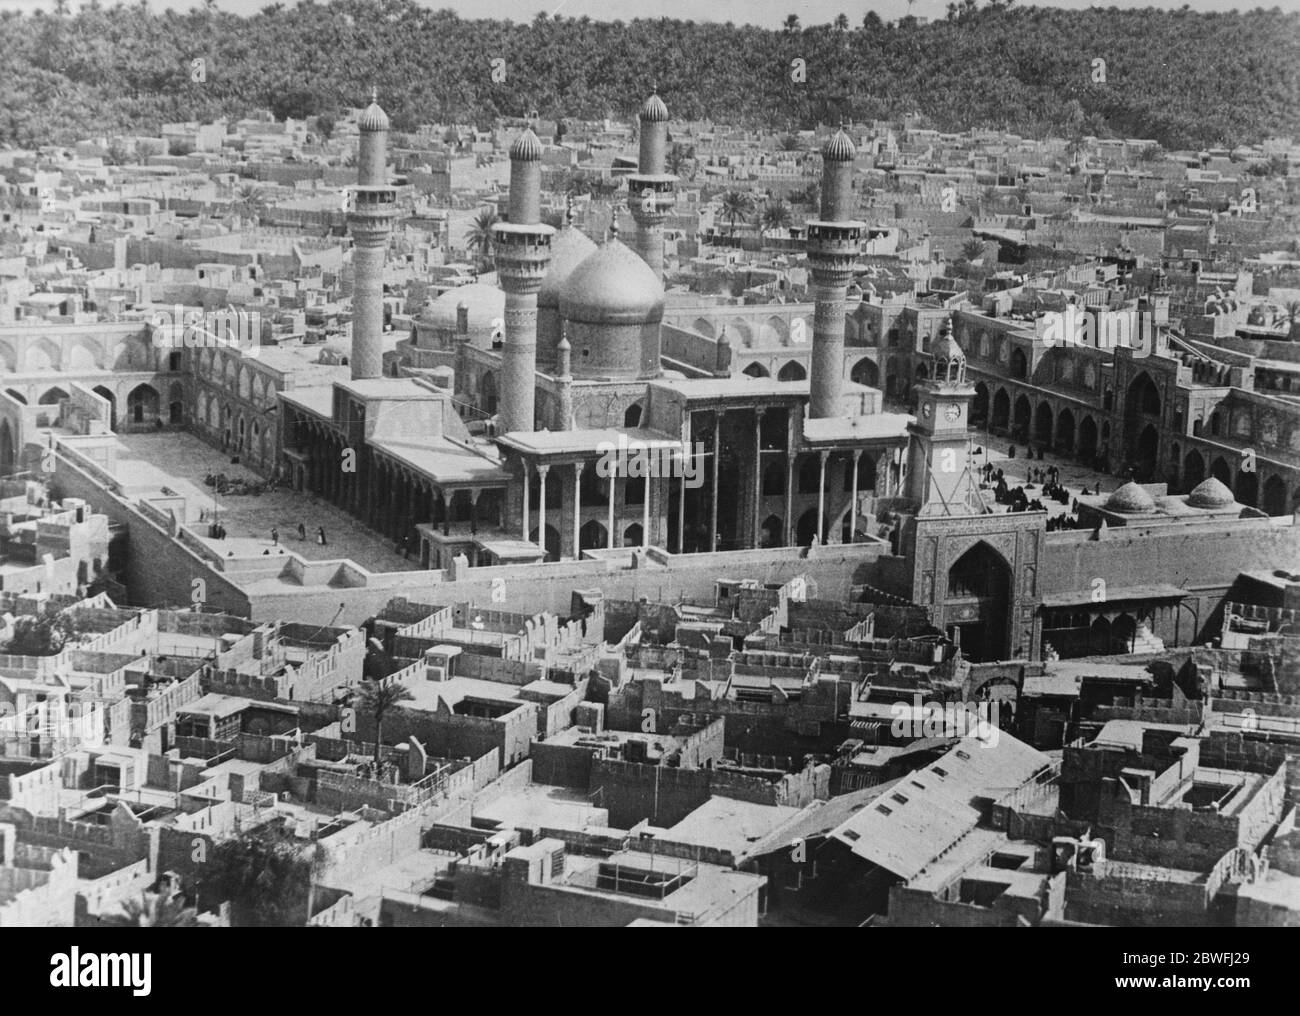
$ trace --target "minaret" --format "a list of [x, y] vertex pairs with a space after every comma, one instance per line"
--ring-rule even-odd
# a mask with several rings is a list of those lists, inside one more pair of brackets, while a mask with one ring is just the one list
[[558, 390], [559, 411], [558, 430], [565, 431], [574, 429], [573, 382], [571, 371], [571, 347], [567, 339], [562, 337], [557, 347], [557, 368], [556, 379]]
[[542, 145], [530, 126], [510, 146], [511, 171], [507, 221], [492, 227], [497, 272], [506, 297], [499, 410], [499, 433], [534, 430], [537, 323], [537, 294], [551, 259], [551, 240], [555, 229], [540, 222]]
[[639, 114], [640, 130], [638, 172], [629, 176], [629, 209], [637, 225], [633, 247], [662, 283], [663, 277], [663, 224], [675, 201], [674, 187], [678, 177], [666, 173], [668, 110], [655, 91], [646, 101]]
[[812, 278], [815, 305], [809, 415], [812, 419], [841, 416], [841, 395], [843, 384], [846, 292], [854, 264], [860, 252], [865, 223], [852, 219], [852, 178], [855, 147], [842, 126], [822, 149], [823, 167], [820, 219], [807, 222], [807, 261]]
[[383, 372], [383, 279], [385, 256], [392, 226], [397, 214], [395, 190], [386, 182], [386, 145], [390, 121], [372, 93], [372, 102], [359, 119], [360, 145], [357, 186], [353, 188], [353, 203], [347, 219], [354, 240], [353, 271], [351, 376], [353, 380], [380, 378]]

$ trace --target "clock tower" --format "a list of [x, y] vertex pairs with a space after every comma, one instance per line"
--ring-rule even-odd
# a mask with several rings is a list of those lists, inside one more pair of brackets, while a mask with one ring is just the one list
[[907, 428], [915, 440], [911, 443], [908, 472], [908, 495], [919, 504], [918, 517], [982, 515], [989, 512], [980, 495], [974, 464], [970, 459], [970, 444], [967, 432], [970, 405], [975, 393], [974, 387], [966, 380], [966, 356], [952, 336], [951, 323], [948, 319], [933, 342], [933, 378], [918, 384], [919, 405], [916, 421]]

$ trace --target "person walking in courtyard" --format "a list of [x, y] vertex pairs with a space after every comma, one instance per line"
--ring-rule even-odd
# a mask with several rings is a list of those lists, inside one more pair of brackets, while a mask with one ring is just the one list
[[323, 546], [327, 544], [326, 535], [323, 526], [318, 528], [317, 534], [318, 536], [318, 543]]
[[271, 539], [273, 547], [278, 545], [278, 528], [272, 526], [271, 533]]
[[306, 537], [306, 532], [304, 524], [300, 522], [297, 527], [298, 536], [300, 541], [305, 541]]

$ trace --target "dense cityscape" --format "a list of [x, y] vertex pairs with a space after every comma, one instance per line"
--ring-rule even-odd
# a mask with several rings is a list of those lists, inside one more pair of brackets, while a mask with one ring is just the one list
[[[412, 4], [305, 3], [256, 15], [65, 7], [6, 19], [11, 102], [0, 120], [0, 927], [1300, 927], [1300, 134], [1294, 65], [1233, 109], [1197, 118], [1153, 93], [1108, 99], [1134, 51], [1082, 47], [1051, 100], [944, 101], [922, 80], [874, 90], [867, 69], [818, 85], [818, 47], [884, 47], [976, 45], [1066, 13], [968, 1], [935, 16], [726, 31], [772, 47], [792, 100], [755, 78], [763, 116], [747, 115], [744, 73], [717, 60], [719, 110], [671, 45], [642, 52], [611, 91], [563, 70], [564, 33], [637, 40], [653, 23], [458, 22], [510, 42], [475, 53], [477, 78], [432, 100], [406, 55], [334, 76], [274, 70], [275, 99], [223, 75], [221, 59], [259, 19], [457, 22]], [[157, 55], [180, 82], [132, 91], [145, 58], [64, 117], [53, 98], [96, 87], [76, 53], [87, 18], [212, 34], [212, 48]], [[1295, 46], [1295, 16], [1254, 11], [1237, 44], [1268, 22]], [[665, 21], [659, 33], [721, 32], [721, 27]], [[554, 64], [543, 88], [519, 68]]]

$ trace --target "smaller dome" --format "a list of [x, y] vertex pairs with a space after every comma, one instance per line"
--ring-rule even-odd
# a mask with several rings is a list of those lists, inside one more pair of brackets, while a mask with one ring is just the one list
[[842, 126], [826, 143], [822, 150], [822, 156], [825, 161], [836, 162], [851, 162], [856, 154], [856, 147]]
[[449, 290], [427, 303], [420, 317], [420, 321], [435, 329], [451, 332], [458, 331], [460, 308], [467, 310], [469, 332], [491, 330], [494, 319], [503, 317], [505, 300], [503, 291], [496, 287], [481, 283], [472, 283]]
[[514, 141], [509, 150], [509, 156], [512, 161], [539, 161], [543, 155], [543, 150], [539, 139], [531, 127], [527, 127]]
[[359, 129], [364, 132], [373, 132], [388, 131], [390, 127], [390, 121], [387, 115], [377, 102], [373, 102], [364, 110], [358, 122]]
[[1215, 477], [1209, 477], [1196, 486], [1187, 497], [1187, 504], [1192, 507], [1202, 509], [1214, 509], [1225, 508], [1235, 505], [1236, 501], [1234, 496], [1227, 486]]
[[1113, 492], [1107, 500], [1104, 507], [1108, 510], [1119, 513], [1128, 514], [1140, 514], [1150, 512], [1155, 509], [1155, 502], [1151, 495], [1143, 488], [1134, 482], [1130, 481]]
[[644, 103], [640, 111], [639, 117], [642, 122], [657, 123], [668, 122], [669, 114], [666, 106], [656, 91]]
[[946, 363], [952, 361], [965, 362], [966, 358], [965, 353], [953, 337], [951, 319], [946, 319], [935, 339], [933, 354], [937, 360]]

